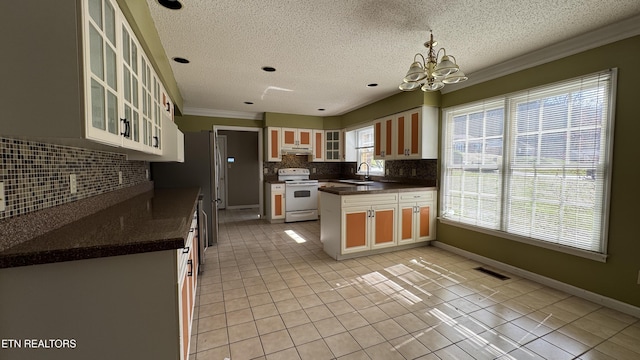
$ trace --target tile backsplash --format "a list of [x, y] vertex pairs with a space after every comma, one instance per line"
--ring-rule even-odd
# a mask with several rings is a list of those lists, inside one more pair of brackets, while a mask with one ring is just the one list
[[[311, 172], [311, 178], [321, 179], [344, 178], [354, 177], [357, 170], [357, 162], [309, 162], [307, 156], [297, 155], [282, 155], [282, 162], [264, 162], [265, 175], [265, 179], [273, 179], [277, 178], [277, 169], [284, 168], [308, 168]], [[419, 159], [417, 160], [391, 160], [385, 161], [385, 167], [387, 174], [383, 178], [389, 180], [411, 182], [409, 183], [422, 182], [435, 186], [437, 177], [437, 159]]]
[[[140, 161], [127, 161], [126, 155], [32, 141], [0, 137], [0, 180], [4, 185], [6, 204], [6, 211], [0, 211], [0, 220], [63, 204], [139, 184], [147, 180], [148, 162]], [[70, 174], [76, 174], [77, 193], [71, 195], [70, 186]], [[119, 172], [122, 172], [122, 184], [119, 183]]]

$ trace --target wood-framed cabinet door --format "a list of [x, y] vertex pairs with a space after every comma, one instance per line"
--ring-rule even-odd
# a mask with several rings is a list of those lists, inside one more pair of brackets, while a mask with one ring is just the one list
[[411, 243], [415, 242], [415, 209], [416, 207], [414, 201], [409, 203], [400, 203], [398, 210], [398, 222], [399, 226], [398, 237], [398, 243], [399, 245]]
[[372, 206], [372, 216], [370, 220], [370, 237], [371, 249], [383, 248], [396, 245], [396, 219], [397, 205], [376, 205]]
[[317, 162], [325, 162], [325, 134], [324, 130], [313, 130], [313, 146], [312, 161]]
[[298, 141], [298, 146], [307, 149], [312, 149], [313, 147], [313, 137], [314, 131], [310, 129], [298, 129], [297, 133]]
[[374, 159], [392, 159], [394, 156], [394, 146], [395, 142], [394, 129], [394, 117], [390, 116], [374, 121]]
[[367, 250], [369, 249], [369, 238], [370, 219], [372, 210], [370, 206], [364, 206], [360, 207], [351, 207], [342, 209], [342, 227], [341, 231], [342, 235], [342, 254], [350, 253]]
[[435, 208], [433, 202], [419, 202], [416, 204], [415, 221], [415, 240], [416, 242], [432, 240], [435, 239]]
[[281, 128], [269, 127], [267, 130], [267, 161], [272, 162], [278, 162], [282, 161], [282, 155], [280, 145], [281, 147]]

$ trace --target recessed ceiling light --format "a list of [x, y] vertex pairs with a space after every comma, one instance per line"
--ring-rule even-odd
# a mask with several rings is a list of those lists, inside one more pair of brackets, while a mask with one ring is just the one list
[[174, 61], [179, 63], [184, 64], [190, 63], [191, 62], [187, 59], [180, 57], [174, 57], [173, 59]]
[[376, 87], [379, 85], [376, 83], [371, 83], [366, 85], [369, 87]]
[[251, 105], [255, 104], [254, 103], [249, 101], [245, 101], [244, 104]]
[[274, 72], [277, 70], [273, 67], [265, 66], [266, 67], [262, 67], [262, 70], [266, 72]]
[[158, 0], [158, 3], [163, 6], [169, 9], [176, 10], [180, 9], [182, 8], [182, 4], [177, 0]]
[[318, 111], [325, 111], [325, 109], [323, 108], [319, 108]]

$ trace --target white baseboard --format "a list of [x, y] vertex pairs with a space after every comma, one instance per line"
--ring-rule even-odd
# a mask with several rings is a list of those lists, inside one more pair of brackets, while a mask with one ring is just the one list
[[629, 304], [568, 284], [510, 265], [446, 244], [438, 241], [432, 241], [431, 245], [459, 255], [491, 266], [511, 273], [518, 276], [531, 280], [550, 287], [610, 308], [635, 317], [640, 318], [640, 307]]

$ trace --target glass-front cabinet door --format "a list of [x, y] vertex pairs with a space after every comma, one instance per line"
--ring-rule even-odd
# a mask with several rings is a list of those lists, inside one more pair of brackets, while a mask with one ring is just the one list
[[86, 134], [88, 138], [114, 145], [121, 144], [119, 120], [119, 106], [118, 101], [119, 93], [117, 56], [120, 44], [116, 34], [118, 17], [117, 8], [111, 0], [87, 0], [86, 4], [84, 27], [85, 56], [86, 106]]
[[142, 149], [141, 124], [140, 78], [141, 72], [139, 46], [132, 32], [124, 21], [121, 26], [122, 34], [122, 66], [123, 100], [124, 116], [119, 120], [123, 128], [122, 133], [124, 146], [135, 149]]
[[330, 162], [337, 162], [342, 161], [342, 145], [343, 141], [342, 136], [342, 130], [325, 130], [325, 161]]

